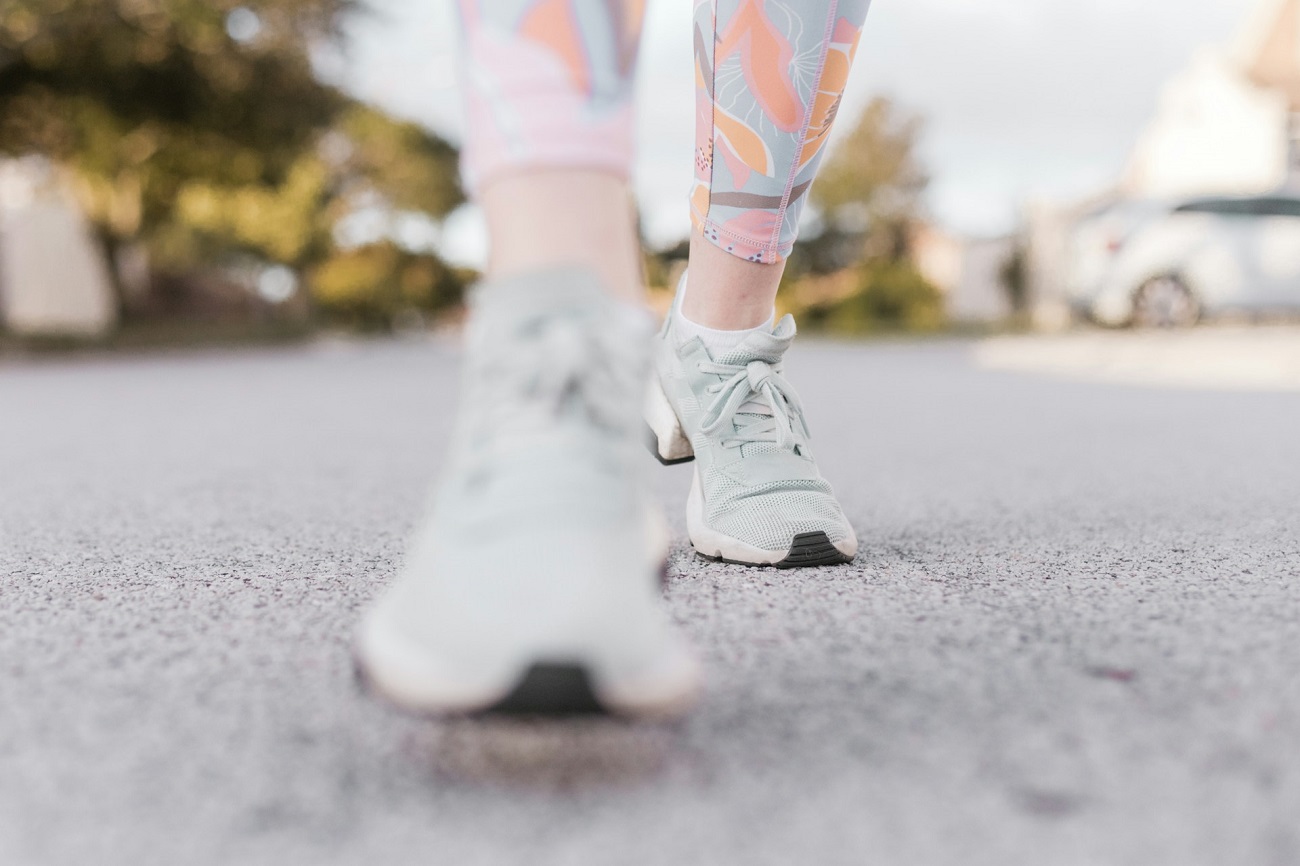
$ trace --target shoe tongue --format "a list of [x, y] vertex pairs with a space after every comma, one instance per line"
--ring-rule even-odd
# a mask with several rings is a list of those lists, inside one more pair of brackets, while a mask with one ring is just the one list
[[795, 320], [787, 313], [770, 332], [759, 331], [751, 334], [735, 348], [719, 355], [715, 360], [719, 363], [742, 366], [757, 359], [772, 364], [779, 362], [795, 337], [796, 331]]
[[644, 346], [647, 352], [654, 325], [653, 317], [640, 306], [613, 299], [593, 272], [576, 268], [559, 268], [485, 281], [476, 286], [470, 298], [472, 314], [467, 332], [471, 345], [476, 343], [504, 345], [518, 333], [531, 330], [552, 321], [566, 319], [585, 320], [588, 327], [616, 336], [615, 342], [621, 342], [638, 351]]
[[[758, 331], [748, 336], [738, 347], [716, 357], [715, 362], [743, 367], [753, 361], [762, 361], [774, 365], [779, 362], [795, 337], [796, 331], [795, 320], [788, 314], [781, 318], [770, 332]], [[741, 405], [735, 417], [736, 430], [748, 423], [771, 417], [773, 413], [765, 396], [753, 395], [752, 399]], [[773, 442], [747, 442], [742, 447], [742, 455], [749, 456], [766, 453], [788, 453], [786, 449]]]

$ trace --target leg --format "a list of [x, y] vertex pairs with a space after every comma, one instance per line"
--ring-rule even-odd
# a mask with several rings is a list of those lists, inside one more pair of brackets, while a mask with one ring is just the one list
[[502, 278], [560, 266], [580, 266], [597, 273], [608, 290], [631, 301], [639, 297], [642, 277], [639, 245], [628, 181], [633, 153], [633, 77], [643, 9], [633, 0], [460, 0], [468, 67], [466, 75], [469, 131], [463, 168], [472, 193], [486, 214], [491, 241], [489, 278]]
[[454, 441], [431, 512], [420, 526], [398, 580], [368, 613], [357, 641], [360, 667], [375, 690], [408, 709], [437, 712], [483, 710], [549, 712], [604, 710], [642, 714], [676, 713], [689, 704], [699, 684], [699, 667], [661, 608], [659, 579], [668, 546], [664, 524], [642, 482], [640, 396], [647, 380], [652, 323], [634, 299], [640, 287], [639, 255], [627, 182], [631, 153], [631, 77], [641, 16], [641, 0], [459, 0], [466, 37], [470, 126], [465, 166], [469, 187], [487, 213], [493, 244], [488, 278], [474, 291], [466, 334], [463, 385]]
[[[590, 169], [578, 168], [528, 171], [504, 176], [485, 184], [477, 196], [487, 218], [491, 247], [488, 276], [494, 280], [558, 267], [575, 266], [597, 273], [605, 290], [626, 301], [635, 302], [641, 298], [642, 266], [630, 195], [626, 180], [618, 175]], [[556, 206], [556, 202], [581, 201], [581, 206]]]
[[696, 179], [690, 196], [693, 227], [689, 284], [682, 311], [687, 319], [713, 329], [750, 329], [768, 320], [788, 254], [795, 241], [799, 219], [839, 106], [870, 0], [698, 0], [695, 18], [697, 109]]
[[696, 180], [691, 196], [694, 231], [686, 286], [662, 330], [655, 357], [659, 388], [652, 390], [645, 410], [662, 461], [696, 461], [686, 524], [693, 546], [703, 556], [747, 564], [786, 567], [842, 563], [856, 555], [857, 537], [813, 459], [811, 437], [799, 399], [784, 374], [784, 356], [796, 333], [790, 315], [772, 326], [773, 306], [785, 259], [794, 243], [798, 220], [835, 116], [867, 6], [867, 0], [696, 0], [697, 124]]

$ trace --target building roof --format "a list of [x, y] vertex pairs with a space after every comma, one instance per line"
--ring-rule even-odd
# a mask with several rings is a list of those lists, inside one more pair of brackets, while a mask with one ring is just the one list
[[1234, 53], [1249, 78], [1260, 86], [1281, 91], [1287, 95], [1292, 111], [1300, 111], [1300, 0], [1262, 0], [1242, 33]]

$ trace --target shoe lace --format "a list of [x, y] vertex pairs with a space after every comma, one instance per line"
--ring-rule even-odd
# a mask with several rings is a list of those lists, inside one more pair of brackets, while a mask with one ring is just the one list
[[705, 390], [715, 396], [705, 410], [700, 430], [706, 435], [713, 436], [730, 428], [731, 432], [721, 440], [726, 447], [761, 442], [771, 442], [783, 449], [793, 449], [799, 444], [795, 424], [806, 437], [808, 433], [802, 406], [792, 387], [780, 373], [779, 365], [756, 359], [742, 365], [706, 361], [699, 364], [700, 372], [728, 377]]
[[523, 331], [507, 356], [494, 352], [482, 362], [471, 381], [494, 394], [486, 420], [489, 429], [526, 430], [544, 426], [571, 407], [577, 407], [595, 424], [607, 430], [621, 430], [629, 425], [627, 382], [639, 380], [635, 356], [619, 343], [617, 335], [574, 317], [550, 317], [530, 324]]

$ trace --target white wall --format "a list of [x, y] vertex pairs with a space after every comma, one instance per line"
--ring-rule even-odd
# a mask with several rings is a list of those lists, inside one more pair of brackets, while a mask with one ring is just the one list
[[1007, 287], [1003, 284], [1003, 270], [1015, 251], [1015, 237], [968, 240], [964, 245], [963, 262], [960, 278], [948, 295], [947, 308], [949, 315], [956, 321], [978, 323], [1000, 322], [1008, 318], [1013, 312]]
[[1210, 194], [1253, 194], [1273, 189], [1286, 182], [1288, 154], [1288, 106], [1283, 94], [1253, 86], [1225, 55], [1205, 52], [1163, 90], [1157, 116], [1141, 138], [1123, 187], [1127, 194], [1140, 197], [1159, 197]]
[[116, 314], [107, 268], [81, 214], [51, 185], [39, 166], [12, 162], [0, 166], [0, 323], [17, 334], [37, 336], [98, 336], [115, 326]]

